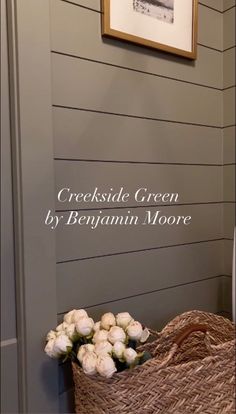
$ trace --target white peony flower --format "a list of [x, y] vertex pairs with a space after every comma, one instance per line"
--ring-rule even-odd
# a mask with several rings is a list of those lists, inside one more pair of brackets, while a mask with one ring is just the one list
[[117, 341], [113, 346], [113, 352], [114, 356], [118, 358], [119, 359], [121, 359], [123, 356], [124, 351], [126, 348], [124, 344], [124, 343]]
[[137, 357], [138, 356], [136, 351], [134, 349], [130, 348], [126, 348], [124, 351], [123, 355], [125, 360], [126, 361], [128, 365], [130, 365], [135, 362], [135, 360]]
[[82, 361], [85, 354], [90, 352], [94, 352], [94, 345], [92, 344], [87, 344], [80, 346], [80, 347], [77, 354], [77, 358], [80, 362], [82, 365]]
[[73, 318], [74, 312], [77, 310], [73, 309], [75, 310], [72, 310], [64, 315], [64, 322], [69, 323], [67, 324], [72, 324], [74, 322]]
[[78, 309], [80, 310], [75, 310], [73, 314], [72, 321], [72, 323], [76, 323], [79, 319], [87, 317], [88, 319], [88, 315], [87, 312], [83, 309]]
[[64, 332], [66, 329], [68, 325], [68, 323], [64, 322], [62, 323], [56, 327], [56, 331], [59, 332]]
[[93, 328], [94, 332], [96, 332], [100, 330], [101, 328], [101, 322], [100, 321], [95, 323]]
[[97, 342], [95, 345], [95, 352], [98, 356], [101, 355], [108, 354], [112, 352], [112, 346], [110, 342], [106, 341], [100, 341], [102, 342]]
[[49, 357], [53, 358], [57, 358], [61, 355], [60, 354], [55, 348], [55, 339], [50, 339], [47, 343], [44, 350]]
[[82, 367], [85, 374], [90, 375], [95, 375], [97, 371], [96, 367], [97, 363], [97, 355], [93, 352], [86, 352], [82, 360]]
[[143, 332], [142, 325], [137, 321], [133, 321], [135, 322], [131, 322], [131, 324], [127, 327], [127, 331], [126, 331], [130, 339], [133, 340], [137, 341], [140, 340]]
[[55, 331], [51, 330], [50, 330], [47, 335], [46, 338], [47, 341], [51, 340], [56, 338], [57, 334]]
[[104, 314], [101, 319], [101, 327], [102, 329], [109, 330], [111, 327], [116, 325], [115, 315], [114, 317], [113, 313], [109, 312]]
[[76, 323], [76, 329], [79, 334], [83, 336], [89, 336], [93, 330], [94, 322], [92, 318], [85, 317], [81, 317], [83, 318], [78, 319]]
[[126, 335], [123, 329], [117, 326], [113, 326], [108, 333], [108, 340], [113, 344], [118, 341], [121, 342], [125, 342], [126, 336]]
[[72, 348], [73, 345], [71, 341], [66, 334], [62, 334], [56, 338], [54, 344], [55, 351], [61, 354], [67, 353], [67, 347], [68, 347]]
[[118, 313], [116, 316], [116, 321], [117, 325], [124, 329], [126, 329], [129, 324], [134, 320], [128, 312], [124, 312], [122, 313]]
[[108, 335], [108, 331], [104, 330], [100, 330], [96, 331], [93, 337], [93, 340], [92, 338], [93, 343], [95, 343], [103, 341], [107, 341]]
[[97, 368], [97, 372], [102, 376], [107, 378], [111, 378], [112, 376], [117, 370], [115, 366], [114, 360], [108, 355], [101, 355], [99, 356], [98, 356], [96, 368]]
[[61, 336], [62, 335], [66, 335], [65, 331], [63, 329], [62, 331], [58, 331], [57, 333], [57, 337]]
[[75, 324], [71, 324], [67, 326], [65, 330], [66, 335], [70, 338], [69, 339], [73, 340], [75, 337], [76, 339], [77, 333], [76, 329]]
[[145, 343], [150, 335], [150, 333], [148, 329], [146, 328], [145, 328], [142, 333], [142, 335], [140, 339], [141, 344], [142, 343]]

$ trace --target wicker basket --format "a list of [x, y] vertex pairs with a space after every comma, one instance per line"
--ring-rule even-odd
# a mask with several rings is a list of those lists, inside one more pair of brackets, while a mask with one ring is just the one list
[[205, 414], [224, 414], [235, 413], [235, 346], [234, 325], [225, 318], [204, 312], [192, 311], [183, 314], [173, 320], [159, 333], [155, 333], [156, 339], [151, 343], [147, 344], [142, 348], [148, 349], [154, 357], [141, 366], [114, 375], [112, 379], [107, 380], [99, 376], [90, 377], [85, 375], [78, 365], [73, 363], [73, 372], [75, 387], [75, 397], [76, 413], [81, 414], [186, 414], [194, 413]]

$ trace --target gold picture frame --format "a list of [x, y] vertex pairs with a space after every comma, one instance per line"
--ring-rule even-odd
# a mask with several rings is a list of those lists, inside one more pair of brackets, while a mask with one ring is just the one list
[[[124, 30], [117, 30], [117, 28], [112, 27], [111, 20], [112, 8], [114, 5], [116, 0], [102, 0], [102, 35], [108, 37], [120, 39], [129, 42], [134, 43], [154, 49], [157, 49], [166, 52], [185, 57], [193, 60], [197, 58], [197, 45], [198, 23], [198, 0], [188, 0], [189, 3], [191, 1], [190, 9], [192, 21], [191, 28], [189, 31], [188, 50], [177, 47], [167, 43], [161, 42], [140, 36], [137, 35]], [[133, 6], [134, 8], [135, 3], [143, 5], [154, 4], [164, 3], [169, 0], [132, 0]], [[123, 2], [123, 9], [129, 4], [131, 0], [119, 0], [119, 7]], [[180, 0], [172, 0], [173, 4], [177, 4], [180, 8]], [[169, 29], [168, 27], [159, 22], [159, 26]], [[155, 21], [150, 19], [150, 21], [154, 28]], [[184, 32], [187, 28], [184, 28], [182, 36], [184, 41]], [[145, 24], [147, 21], [146, 16], [145, 18]], [[158, 6], [152, 5], [153, 8]], [[190, 27], [189, 22], [188, 23], [188, 27]], [[136, 25], [136, 32], [137, 30], [137, 23]], [[127, 15], [125, 20], [127, 21]], [[174, 7], [173, 9], [172, 8], [174, 14]], [[157, 19], [156, 20], [158, 25]]]

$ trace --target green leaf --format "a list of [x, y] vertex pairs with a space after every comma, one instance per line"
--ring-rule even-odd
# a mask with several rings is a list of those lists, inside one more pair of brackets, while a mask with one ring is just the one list
[[144, 364], [145, 362], [151, 359], [152, 359], [152, 354], [151, 356], [150, 352], [146, 351], [144, 351], [142, 356], [140, 357], [139, 362], [140, 365]]
[[137, 341], [129, 339], [128, 343], [128, 347], [132, 348], [132, 349], [136, 350], [137, 345]]
[[72, 347], [71, 346], [67, 346], [67, 354], [70, 354], [72, 351]]
[[114, 358], [114, 361], [116, 366], [117, 372], [121, 372], [125, 370], [126, 368], [127, 370], [127, 366], [125, 361], [122, 361], [116, 358]]
[[63, 358], [62, 363], [64, 363], [68, 360], [69, 356], [70, 355], [66, 354], [64, 360]]

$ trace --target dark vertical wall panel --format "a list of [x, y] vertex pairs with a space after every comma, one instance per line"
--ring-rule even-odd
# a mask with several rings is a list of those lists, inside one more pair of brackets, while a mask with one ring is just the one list
[[2, 321], [1, 328], [1, 340], [16, 338], [15, 305], [15, 286], [14, 263], [14, 248], [13, 225], [13, 211], [12, 188], [12, 170], [10, 126], [9, 88], [8, 65], [7, 34], [6, 29], [6, 17], [5, 0], [1, 4], [1, 16], [2, 20], [1, 31], [2, 42], [1, 53], [1, 109], [2, 113], [1, 134], [2, 139], [1, 144], [1, 169], [2, 175], [1, 198], [2, 202], [1, 217], [1, 259], [1, 315], [5, 316]]
[[46, 227], [43, 220], [48, 207], [53, 208], [53, 182], [52, 137], [51, 85], [49, 31], [49, 1], [30, 2], [26, 0], [17, 1], [7, 0], [8, 12], [8, 22], [11, 96], [11, 112], [13, 168], [14, 208], [16, 276], [18, 305], [17, 310], [17, 325], [19, 356], [19, 387], [20, 411], [26, 413], [58, 413], [58, 399], [57, 366], [43, 352], [44, 338], [46, 333], [56, 322], [56, 291], [55, 268], [55, 249], [54, 236]]
[[10, 123], [9, 89], [7, 32], [6, 21], [6, 0], [1, 1], [1, 122], [1, 221], [1, 340], [0, 344], [1, 360], [1, 413], [18, 413], [18, 388], [17, 375], [18, 371], [17, 367], [18, 361], [17, 355], [16, 322], [15, 287], [14, 250], [13, 217], [12, 188], [12, 171]]

